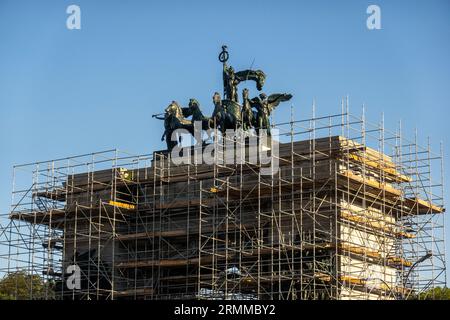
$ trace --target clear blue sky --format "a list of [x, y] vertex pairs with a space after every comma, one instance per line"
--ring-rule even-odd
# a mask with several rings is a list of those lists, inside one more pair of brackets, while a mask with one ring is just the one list
[[[192, 96], [199, 100], [205, 113], [212, 113], [211, 94], [221, 90], [221, 73], [217, 55], [223, 43], [229, 46], [232, 65], [237, 69], [249, 67], [254, 58], [254, 67], [263, 69], [268, 76], [266, 87], [269, 92], [289, 92], [294, 94], [293, 103], [298, 109], [297, 114], [310, 113], [309, 106], [314, 97], [317, 102], [317, 113], [322, 115], [336, 112], [340, 98], [349, 94], [353, 110], [366, 103], [368, 119], [378, 122], [383, 111], [386, 118], [386, 127], [394, 129], [401, 118], [406, 132], [412, 136], [416, 126], [423, 142], [430, 135], [435, 147], [442, 139], [448, 156], [450, 149], [448, 136], [450, 91], [450, 1], [444, 1], [244, 1], [74, 1], [0, 1], [0, 212], [7, 212], [10, 204], [12, 165], [16, 164], [49, 159], [113, 148], [123, 149], [136, 154], [147, 153], [165, 146], [160, 140], [163, 124], [151, 118], [151, 114], [159, 112], [173, 99], [185, 104]], [[366, 8], [370, 3], [381, 6], [382, 30], [369, 31], [366, 27]], [[67, 30], [66, 25], [66, 7], [71, 4], [80, 5], [82, 14], [82, 30]], [[446, 181], [450, 183], [450, 160], [447, 156]]]

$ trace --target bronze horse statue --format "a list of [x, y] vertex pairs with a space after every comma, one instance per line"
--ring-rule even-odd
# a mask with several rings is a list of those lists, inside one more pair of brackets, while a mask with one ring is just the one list
[[202, 125], [202, 130], [208, 130], [214, 128], [214, 120], [211, 118], [204, 115], [201, 110], [199, 102], [195, 99], [191, 98], [189, 102], [187, 116], [193, 115], [192, 116], [192, 122], [200, 121]]
[[[187, 108], [182, 108], [176, 101], [172, 101], [166, 109], [163, 118], [160, 114], [151, 116], [160, 120], [164, 120], [164, 126], [165, 130], [161, 138], [161, 141], [165, 140], [167, 145], [167, 149], [171, 150], [177, 145], [177, 141], [172, 141], [172, 135], [175, 130], [179, 129], [183, 129], [187, 130], [190, 134], [194, 135], [194, 127], [192, 121], [185, 118], [185, 117], [189, 116], [191, 111]], [[179, 137], [179, 142], [181, 142], [181, 137]]]

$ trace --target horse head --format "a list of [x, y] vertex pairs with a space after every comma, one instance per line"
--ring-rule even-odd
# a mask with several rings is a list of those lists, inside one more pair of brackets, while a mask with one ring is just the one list
[[194, 111], [200, 110], [199, 103], [196, 99], [192, 98], [189, 101], [189, 105], [188, 105], [191, 110], [196, 110]]
[[172, 101], [164, 110], [166, 114], [171, 115], [175, 115], [177, 113], [178, 105], [176, 101]]
[[220, 105], [222, 101], [221, 98], [220, 94], [217, 92], [215, 92], [212, 98], [213, 98], [213, 102], [215, 106]]

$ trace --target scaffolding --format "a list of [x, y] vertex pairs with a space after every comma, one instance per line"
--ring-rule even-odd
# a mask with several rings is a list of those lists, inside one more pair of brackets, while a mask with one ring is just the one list
[[[404, 139], [401, 126], [394, 132], [384, 129], [384, 118], [378, 124], [366, 121], [364, 110], [360, 116], [349, 114], [348, 99], [342, 99], [340, 113], [316, 117], [314, 104], [311, 118], [295, 120], [292, 107], [290, 121], [272, 125], [278, 130], [279, 152], [268, 151], [271, 161], [267, 164], [247, 160], [253, 152], [246, 143], [226, 136], [212, 140], [215, 161], [210, 164], [192, 162], [175, 166], [168, 151], [157, 151], [152, 154], [136, 156], [113, 150], [54, 160], [15, 166], [11, 212], [0, 217], [0, 276], [20, 272], [29, 275], [25, 290], [16, 290], [14, 297], [21, 299], [209, 299], [408, 299], [433, 288], [446, 286], [444, 231], [443, 156], [441, 147], [438, 153], [432, 152], [430, 140], [425, 147], [419, 146], [417, 135], [412, 140]], [[226, 142], [243, 151], [237, 163], [228, 161], [221, 148]], [[71, 266], [77, 266], [80, 273], [80, 287], [69, 288], [67, 282], [72, 278]], [[203, 152], [208, 145], [191, 147], [193, 152]], [[274, 170], [272, 175], [262, 174], [262, 168]]]

